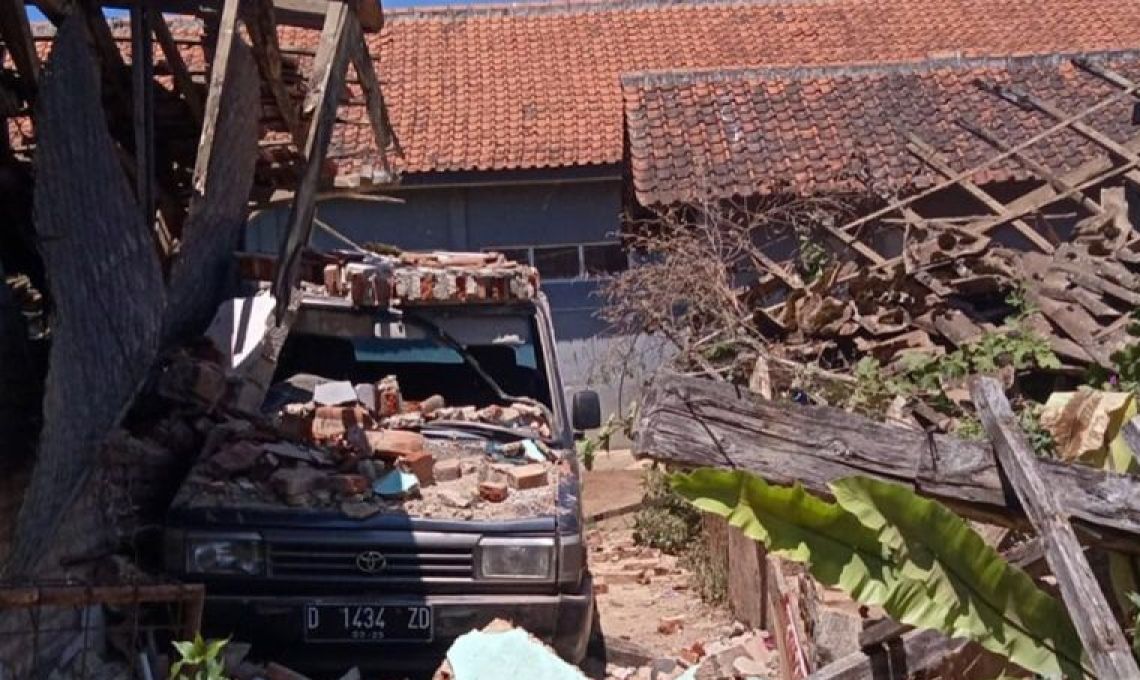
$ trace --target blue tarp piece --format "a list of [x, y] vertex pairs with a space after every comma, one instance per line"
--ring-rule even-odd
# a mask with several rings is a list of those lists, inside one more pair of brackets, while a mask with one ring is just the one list
[[456, 680], [501, 680], [506, 679], [587, 680], [580, 670], [564, 661], [545, 645], [531, 637], [525, 630], [518, 628], [500, 632], [472, 631], [461, 636], [453, 644], [446, 655]]

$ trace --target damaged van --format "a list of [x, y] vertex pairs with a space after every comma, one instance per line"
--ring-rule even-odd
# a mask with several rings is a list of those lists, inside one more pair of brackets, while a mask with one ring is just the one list
[[[177, 577], [207, 585], [206, 634], [253, 642], [253, 653], [301, 668], [400, 667], [436, 663], [454, 638], [498, 618], [508, 619], [551, 644], [564, 658], [577, 663], [585, 654], [594, 608], [584, 542], [579, 465], [574, 453], [574, 432], [599, 426], [597, 394], [577, 393], [569, 406], [560, 378], [550, 314], [533, 269], [493, 254], [417, 253], [374, 255], [341, 253], [325, 256], [309, 274], [278, 338], [272, 332], [272, 299], [266, 293], [232, 301], [220, 312], [209, 334], [221, 351], [226, 380], [240, 379], [238, 403], [255, 393], [259, 409], [229, 408], [230, 417], [216, 429], [175, 496], [165, 527], [165, 568]], [[271, 378], [261, 386], [252, 367], [270, 357]]]

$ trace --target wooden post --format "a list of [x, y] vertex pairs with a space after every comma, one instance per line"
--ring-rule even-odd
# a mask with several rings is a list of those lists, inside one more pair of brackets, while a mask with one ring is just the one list
[[360, 25], [347, 3], [340, 0], [330, 0], [320, 42], [314, 62], [311, 86], [305, 101], [304, 114], [312, 116], [305, 149], [306, 165], [300, 182], [295, 193], [278, 257], [278, 267], [273, 289], [277, 305], [275, 314], [278, 325], [283, 322], [296, 279], [301, 252], [307, 244], [312, 231], [321, 171], [327, 152], [345, 79], [351, 48], [360, 41]]
[[377, 75], [367, 44], [362, 35], [359, 44], [352, 50], [352, 62], [364, 94], [367, 111], [379, 153], [384, 173], [390, 175], [391, 172], [387, 156], [387, 149], [393, 140], [390, 122]]
[[[147, 0], [141, 0], [130, 8], [130, 18], [132, 49], [132, 92], [136, 179], [136, 194], [144, 224], [152, 229], [155, 221], [154, 176], [155, 172], [154, 151], [153, 88], [153, 46], [150, 29], [153, 10]], [[164, 249], [168, 253], [172, 244], [164, 243]]]
[[1140, 671], [1120, 628], [1113, 617], [1112, 610], [1096, 580], [1064, 510], [1038, 468], [1037, 458], [1019, 426], [998, 380], [990, 377], [979, 377], [971, 383], [971, 395], [981, 420], [993, 444], [995, 453], [1012, 488], [1042, 540], [1047, 561], [1058, 582], [1062, 596], [1097, 676], [1106, 679], [1140, 678]]
[[276, 107], [297, 148], [304, 153], [305, 137], [301, 119], [296, 105], [289, 95], [282, 78], [282, 58], [278, 39], [274, 8], [272, 0], [257, 0], [250, 11], [246, 13], [246, 24], [257, 66], [262, 78], [268, 86]]

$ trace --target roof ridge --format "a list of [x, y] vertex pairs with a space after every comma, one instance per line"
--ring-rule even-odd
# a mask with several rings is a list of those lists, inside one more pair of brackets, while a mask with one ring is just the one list
[[479, 4], [407, 7], [388, 9], [384, 12], [386, 20], [405, 21], [436, 19], [469, 19], [493, 17], [517, 17], [574, 15], [602, 11], [634, 11], [648, 9], [665, 9], [677, 7], [693, 7], [747, 5], [790, 6], [840, 3], [854, 0], [522, 0], [517, 2], [496, 2]]
[[1086, 58], [1099, 61], [1121, 58], [1140, 59], [1140, 48], [1082, 51], [1047, 52], [1027, 54], [971, 56], [953, 55], [892, 62], [854, 62], [813, 66], [792, 65], [778, 66], [746, 66], [691, 69], [671, 69], [639, 71], [623, 73], [620, 77], [623, 87], [684, 85], [745, 79], [808, 79], [830, 77], [927, 73], [948, 68], [964, 71], [981, 68], [1007, 68], [1032, 65], [1058, 65], [1076, 58]]

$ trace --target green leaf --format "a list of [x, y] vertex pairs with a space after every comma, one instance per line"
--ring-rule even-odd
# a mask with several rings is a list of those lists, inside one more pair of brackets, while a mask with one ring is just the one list
[[738, 471], [702, 469], [687, 475], [673, 475], [672, 487], [698, 507], [722, 516], [777, 555], [808, 564], [813, 576], [825, 585], [839, 587], [863, 604], [882, 606], [895, 620], [973, 640], [1030, 670], [1047, 676], [1080, 675], [1081, 646], [1063, 607], [986, 545], [967, 524], [940, 504], [920, 498], [906, 487], [860, 478], [841, 480], [832, 487], [840, 503], [829, 503], [806, 493], [800, 486], [776, 487], [753, 475]]
[[182, 641], [174, 641], [172, 644], [178, 653], [180, 658], [185, 661], [189, 660], [193, 658], [195, 646], [194, 642]]
[[230, 639], [228, 638], [212, 640], [207, 643], [204, 658], [208, 661], [217, 658], [219, 654], [225, 647], [229, 643]]
[[966, 637], [1028, 669], [1046, 675], [1080, 675], [1081, 643], [1063, 605], [1038, 587], [1026, 573], [1008, 563], [973, 530], [967, 522], [940, 503], [923, 498], [904, 486], [861, 477], [849, 477], [830, 484], [840, 506], [858, 517], [865, 526], [876, 531], [895, 557], [905, 577], [921, 584], [935, 606], [894, 608], [890, 602], [883, 608], [899, 620], [912, 625], [942, 630], [952, 637]]

